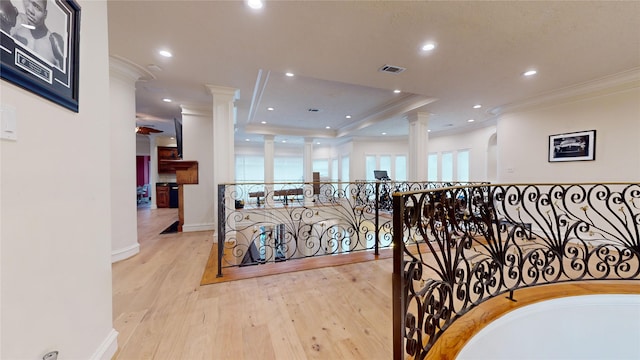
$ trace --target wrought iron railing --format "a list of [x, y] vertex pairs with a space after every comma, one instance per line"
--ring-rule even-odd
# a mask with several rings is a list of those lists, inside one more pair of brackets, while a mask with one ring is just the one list
[[377, 255], [380, 248], [390, 248], [392, 240], [392, 192], [430, 189], [454, 185], [453, 183], [433, 182], [358, 181], [349, 183], [330, 182], [300, 183], [243, 183], [218, 185], [218, 277], [223, 276], [223, 268], [256, 265], [311, 257], [349, 253], [357, 251], [373, 250]]
[[531, 286], [577, 280], [640, 279], [640, 183], [617, 183], [613, 184], [495, 185], [453, 187], [394, 195], [393, 243], [394, 253], [393, 295], [394, 303], [394, 359], [402, 359], [407, 355], [423, 360], [440, 335], [457, 319], [481, 303], [498, 295], [508, 293], [512, 300], [514, 290]]

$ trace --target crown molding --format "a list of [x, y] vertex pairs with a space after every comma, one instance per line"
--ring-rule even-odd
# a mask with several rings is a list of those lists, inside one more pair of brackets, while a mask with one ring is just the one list
[[283, 127], [256, 125], [249, 124], [244, 127], [244, 131], [247, 133], [264, 135], [285, 136], [295, 136], [313, 138], [336, 138], [336, 130], [314, 130], [295, 128]]
[[384, 105], [372, 111], [361, 119], [339, 129], [336, 136], [341, 137], [352, 134], [354, 132], [394, 117], [405, 115], [437, 100], [436, 99], [413, 94], [409, 94], [392, 103]]
[[549, 106], [613, 93], [640, 87], [640, 68], [634, 68], [629, 70], [590, 81], [570, 86], [545, 93], [535, 97], [519, 102], [508, 104], [490, 109], [489, 113], [493, 115], [500, 115], [511, 112], [538, 107]]
[[133, 82], [140, 80], [144, 80], [146, 81], [156, 79], [155, 75], [143, 67], [142, 67], [127, 59], [117, 55], [109, 56], [109, 60], [110, 74], [117, 75], [125, 80], [129, 80]]

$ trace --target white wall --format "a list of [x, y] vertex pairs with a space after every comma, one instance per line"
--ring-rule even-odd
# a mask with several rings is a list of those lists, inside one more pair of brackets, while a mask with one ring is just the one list
[[116, 333], [112, 326], [110, 162], [109, 70], [106, 2], [80, 0], [82, 14], [80, 44], [79, 113], [75, 113], [2, 80], [0, 86], [2, 106], [16, 107], [18, 141], [0, 141], [1, 215], [1, 321], [1, 359], [40, 359], [48, 351], [59, 350], [61, 359], [110, 358], [115, 350]]
[[210, 230], [215, 229], [214, 218], [214, 194], [217, 190], [214, 185], [213, 174], [213, 158], [214, 148], [212, 136], [213, 128], [212, 109], [210, 105], [205, 107], [183, 107], [182, 115], [183, 129], [183, 160], [198, 161], [198, 184], [183, 185], [184, 189], [184, 217], [183, 232]]
[[399, 155], [408, 155], [408, 139], [403, 139], [401, 140], [383, 141], [361, 140], [353, 140], [352, 145], [350, 163], [350, 175], [351, 181], [366, 179], [366, 168], [365, 157], [368, 155], [373, 155], [377, 156], [384, 155], [394, 156]]
[[[458, 360], [483, 359], [499, 360], [504, 359], [640, 359], [640, 295], [586, 295], [551, 300], [527, 306], [513, 311], [492, 322], [469, 340], [457, 357]], [[608, 331], [612, 326], [616, 331]]]
[[455, 157], [455, 151], [469, 149], [469, 181], [486, 181], [489, 177], [487, 173], [487, 169], [489, 164], [487, 153], [489, 149], [489, 142], [492, 135], [496, 133], [496, 127], [492, 125], [490, 126], [455, 135], [437, 136], [429, 137], [428, 152], [431, 153], [453, 152]]
[[[519, 111], [506, 114], [498, 120], [498, 181], [503, 183], [522, 182], [571, 182], [636, 181], [640, 180], [640, 134], [640, 88], [636, 88], [541, 108]], [[548, 163], [548, 137], [555, 134], [588, 130], [596, 129], [595, 161], [561, 162]]]

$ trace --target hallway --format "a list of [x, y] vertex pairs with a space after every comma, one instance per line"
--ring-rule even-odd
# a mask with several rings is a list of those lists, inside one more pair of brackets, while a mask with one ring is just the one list
[[119, 350], [113, 359], [389, 359], [392, 355], [391, 283], [392, 259], [379, 260], [203, 286], [199, 284], [214, 239], [212, 231], [158, 235], [162, 230], [177, 218], [177, 209], [138, 209], [139, 254], [129, 259], [113, 264], [113, 309], [114, 326], [119, 333]]

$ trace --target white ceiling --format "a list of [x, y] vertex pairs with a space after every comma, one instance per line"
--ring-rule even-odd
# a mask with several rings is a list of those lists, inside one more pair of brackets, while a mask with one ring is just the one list
[[[266, 1], [264, 8], [258, 11], [248, 8], [243, 1], [134, 1], [108, 0], [110, 53], [148, 69], [152, 75], [137, 84], [136, 99], [138, 124], [151, 125], [172, 133], [174, 118], [181, 116], [180, 104], [209, 105], [212, 101], [205, 84], [239, 89], [236, 141], [261, 141], [263, 134], [275, 134], [277, 138], [295, 142], [307, 137], [340, 140], [354, 136], [406, 136], [408, 128], [404, 115], [409, 109], [430, 112], [429, 127], [435, 135], [444, 131], [459, 131], [492, 123], [499, 108], [577, 84], [640, 68], [640, 1]], [[377, 70], [386, 63], [408, 69], [400, 74], [383, 73]], [[428, 54], [420, 50], [421, 45], [429, 41], [436, 42], [437, 48]], [[156, 54], [159, 49], [168, 49], [175, 55], [168, 59]], [[526, 78], [520, 75], [531, 67], [539, 72], [535, 77]], [[283, 76], [286, 71], [295, 73], [294, 77]], [[164, 97], [173, 99], [172, 103], [161, 102]], [[401, 89], [403, 93], [393, 94], [393, 89]], [[479, 103], [484, 106], [480, 109], [471, 108]]]

